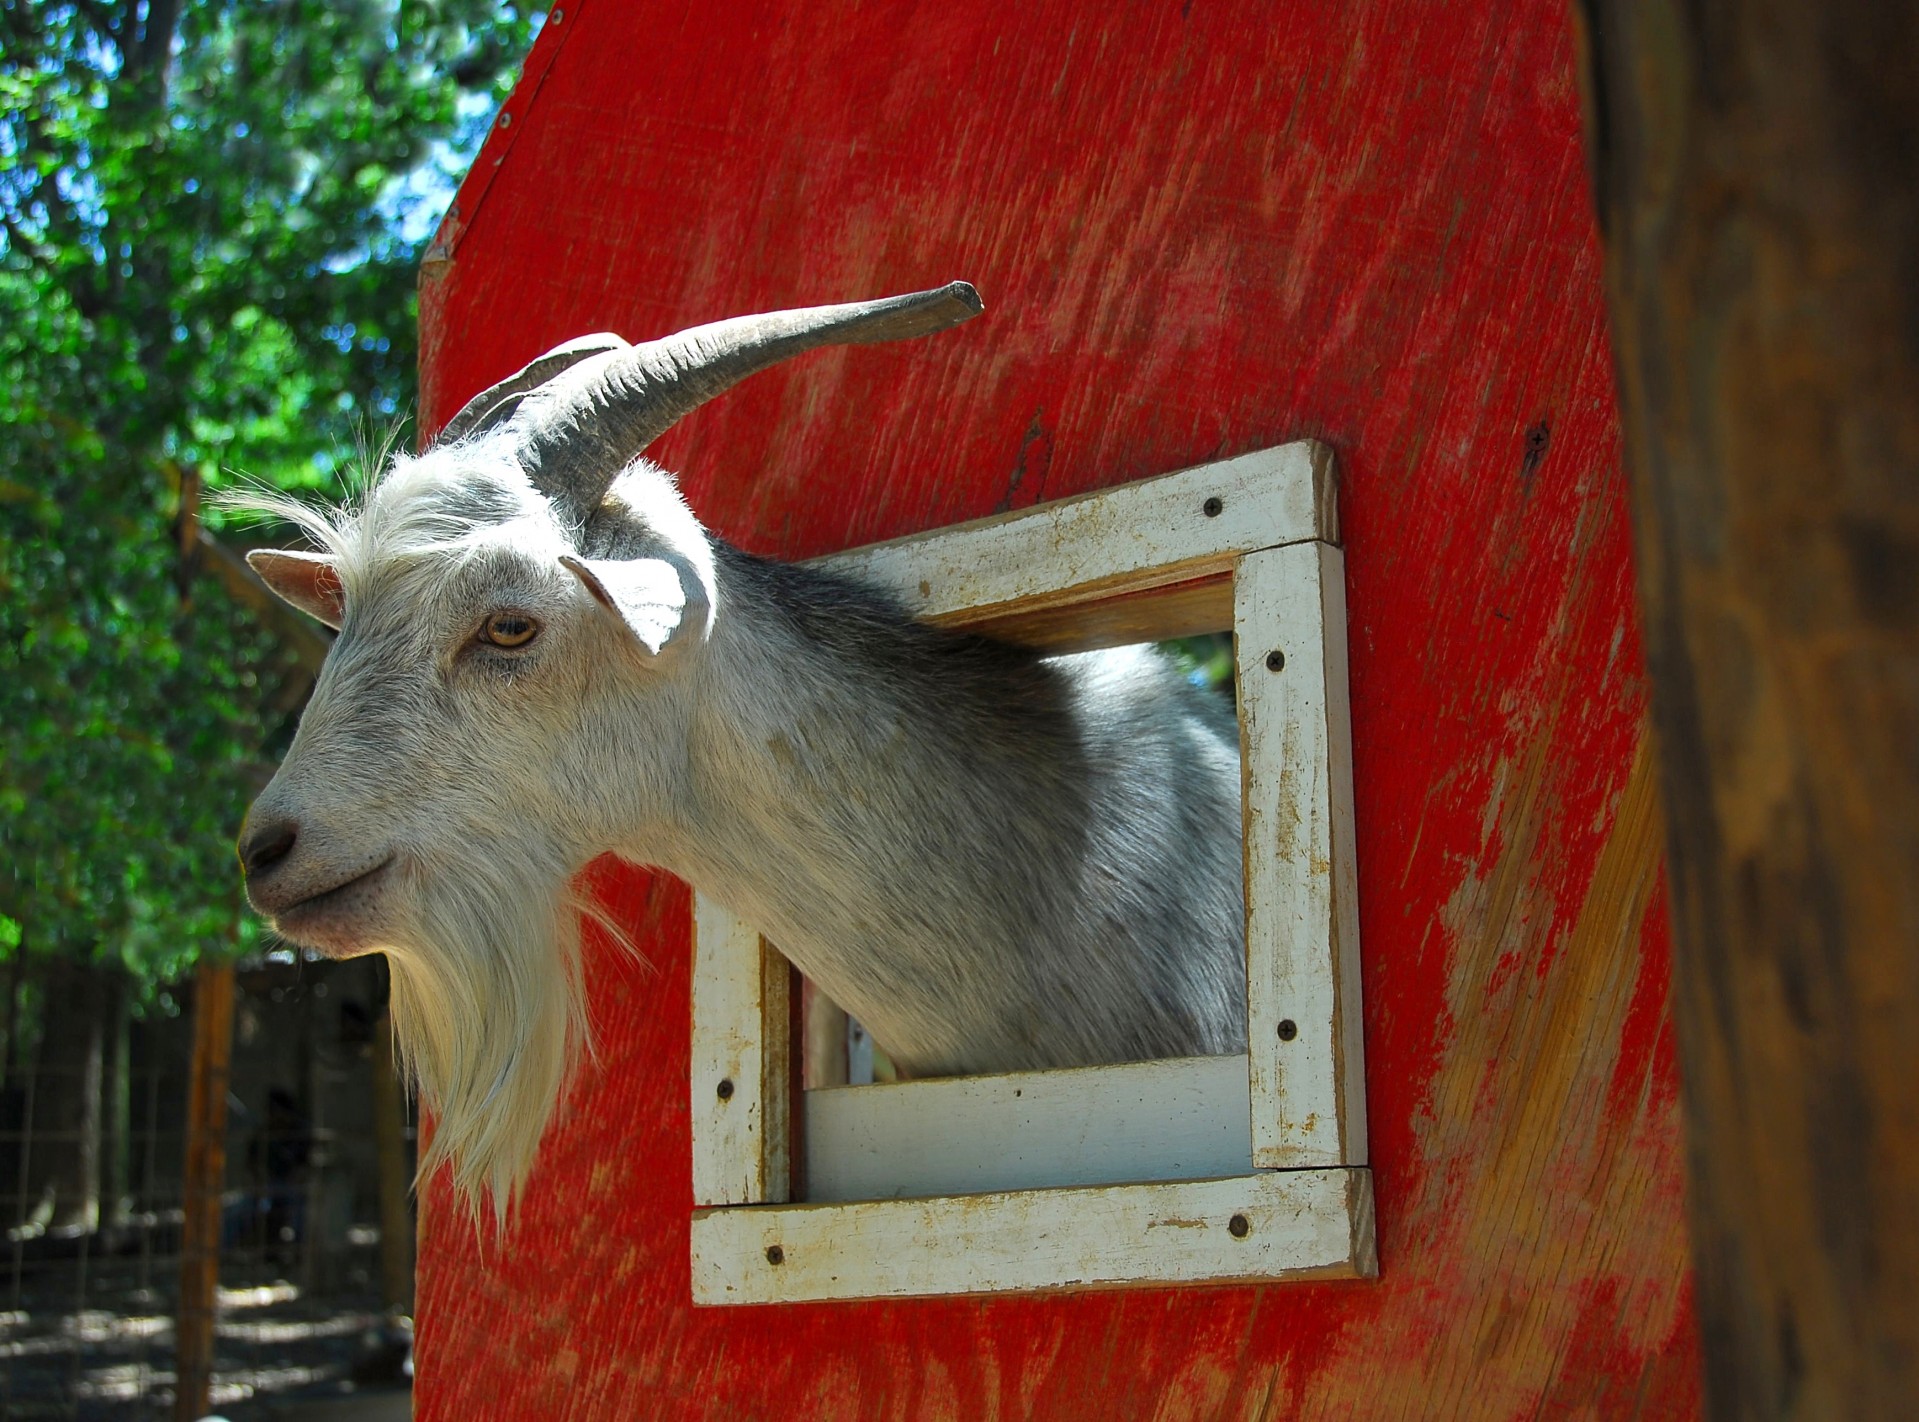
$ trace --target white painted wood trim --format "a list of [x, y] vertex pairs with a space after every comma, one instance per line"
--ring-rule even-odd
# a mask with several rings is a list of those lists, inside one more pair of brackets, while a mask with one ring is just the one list
[[1338, 541], [1332, 451], [1315, 441], [1301, 441], [1012, 513], [816, 559], [812, 565], [890, 590], [914, 615], [936, 621], [1003, 613], [1034, 603], [1083, 600], [1119, 590], [1137, 590], [1227, 571], [1236, 557], [1249, 551], [1311, 540]]
[[1141, 1062], [1117, 1066], [1015, 1073], [816, 1090], [805, 1092], [806, 1199], [810, 1202], [886, 1199], [1152, 1181], [1203, 1179], [1251, 1174], [1247, 1059], [1243, 1054]]
[[694, 909], [690, 1086], [693, 1146], [693, 1191], [696, 1205], [711, 1206], [783, 1201], [790, 1196], [790, 1115], [788, 985], [790, 972], [783, 959], [764, 946], [759, 934], [717, 904], [696, 893]]
[[[1343, 579], [1330, 451], [1304, 442], [1028, 511], [822, 559], [820, 564], [889, 589], [927, 619], [962, 623], [1038, 611], [1069, 626], [1103, 599], [1231, 573], [1246, 783], [1250, 1051], [1231, 1099], [1254, 1170], [1236, 1150], [1228, 1178], [961, 1193], [965, 1174], [886, 1183], [878, 1174], [826, 1190], [939, 1188], [936, 1197], [782, 1205], [790, 1193], [789, 970], [782, 959], [717, 904], [696, 900], [692, 1093], [695, 1202], [692, 1245], [695, 1301], [723, 1303], [1233, 1280], [1374, 1275], [1372, 1195], [1366, 1157]], [[948, 1156], [1018, 1126], [1018, 1113], [988, 1121], [992, 1088], [970, 1080], [847, 1089], [808, 1117], [871, 1134], [899, 1101], [929, 1122], [944, 1095], [982, 1107], [981, 1133], [954, 1133]], [[1094, 1097], [1125, 1098], [1128, 1067], [1033, 1075], [1086, 1078]], [[1142, 1064], [1173, 1081], [1190, 1063]], [[1265, 658], [1277, 648], [1287, 661], [1274, 673]], [[1225, 1227], [1237, 1213], [1247, 1222], [1240, 1235]]]
[[1286, 1169], [1365, 1164], [1367, 1157], [1359, 997], [1359, 946], [1355, 887], [1342, 552], [1335, 547], [1310, 543], [1252, 553], [1242, 559], [1235, 580], [1235, 635], [1241, 730], [1249, 961], [1249, 1044], [1253, 1158], [1257, 1167]]
[[1010, 1193], [924, 1200], [752, 1207], [696, 1211], [692, 1223], [692, 1291], [695, 1304], [747, 1304], [1126, 1285], [1371, 1277], [1377, 1274], [1370, 1172], [1362, 1168], [1264, 1173], [1220, 1180]]

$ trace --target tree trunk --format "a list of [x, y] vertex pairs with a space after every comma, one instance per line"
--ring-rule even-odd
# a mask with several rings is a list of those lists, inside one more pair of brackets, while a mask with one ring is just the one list
[[1714, 1417], [1871, 1419], [1919, 1417], [1919, 361], [1919, 9], [1885, 0], [1582, 0], [1590, 147], [1607, 267], [1636, 524], [1638, 569], [1668, 818], [1675, 932], [1675, 1001], [1687, 1115], [1697, 1298]]
[[99, 1218], [103, 1072], [112, 984], [107, 969], [58, 957], [47, 961], [38, 973], [43, 990], [42, 1028], [33, 1079], [33, 1118], [27, 1169], [29, 1206], [53, 1230], [93, 1230]]
[[102, 1227], [116, 1229], [126, 1222], [126, 1209], [131, 1200], [131, 1121], [130, 1117], [131, 985], [123, 974], [115, 973], [109, 981], [104, 1019], [105, 1045], [102, 1078], [100, 1173]]
[[231, 1057], [235, 980], [232, 965], [202, 961], [196, 976], [193, 1009], [194, 1034], [187, 1107], [179, 1302], [176, 1329], [175, 1422], [193, 1422], [207, 1413], [211, 1387], [222, 1202], [225, 1178], [228, 1076]]
[[16, 946], [8, 968], [5, 1013], [5, 1056], [0, 1061], [0, 1087], [10, 1086], [16, 1083], [22, 1058], [20, 1043], [21, 1013], [20, 1009], [25, 980], [25, 968], [27, 960], [27, 945], [24, 937]]

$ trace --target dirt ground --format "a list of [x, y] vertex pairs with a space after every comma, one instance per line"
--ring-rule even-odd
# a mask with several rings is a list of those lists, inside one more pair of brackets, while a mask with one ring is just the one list
[[[371, 1297], [309, 1297], [293, 1284], [275, 1280], [221, 1290], [211, 1414], [231, 1422], [392, 1422], [409, 1416], [408, 1328], [384, 1317]], [[173, 1321], [167, 1299], [151, 1288], [119, 1283], [103, 1270], [93, 1275], [83, 1309], [23, 1291], [14, 1308], [0, 1313], [0, 1417], [15, 1422], [148, 1422], [170, 1415], [174, 1380]]]

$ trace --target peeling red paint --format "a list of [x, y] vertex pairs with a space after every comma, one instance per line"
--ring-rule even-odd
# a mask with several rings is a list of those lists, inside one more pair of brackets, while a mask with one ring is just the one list
[[422, 1260], [420, 1414], [432, 1418], [1676, 1418], [1699, 1411], [1667, 983], [1668, 943], [1642, 731], [1645, 700], [1609, 354], [1564, 7], [1539, 0], [1311, 5], [836, 4], [749, 0], [717, 10], [579, 0], [542, 36], [507, 129], [462, 192], [461, 240], [423, 287], [427, 422], [555, 341], [598, 328], [639, 337], [738, 312], [975, 280], [988, 315], [933, 342], [821, 354], [760, 377], [686, 422], [655, 449], [710, 524], [755, 551], [804, 557], [1312, 435], [1338, 449], [1347, 558], [1370, 1126], [1383, 1276], [1378, 1282], [694, 1312], [688, 1304], [687, 897], [682, 887], [602, 863], [593, 876], [651, 967], [595, 938], [591, 968], [599, 1042], [508, 1239], [481, 1241], [432, 1186]]

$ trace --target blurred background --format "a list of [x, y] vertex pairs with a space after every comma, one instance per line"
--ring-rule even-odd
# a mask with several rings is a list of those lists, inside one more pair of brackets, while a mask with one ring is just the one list
[[241, 559], [276, 533], [224, 521], [210, 497], [242, 480], [339, 497], [383, 448], [412, 443], [418, 262], [541, 22], [544, 10], [480, 0], [73, 0], [0, 0], [0, 1417], [149, 1417], [174, 1409], [183, 1347], [205, 1398], [231, 1419], [285, 1415], [293, 1403], [403, 1379], [410, 1308], [412, 1123], [386, 1048], [382, 965], [310, 961], [274, 942], [245, 908], [232, 846], [246, 806], [285, 746], [326, 645], [325, 630], [269, 602]]

